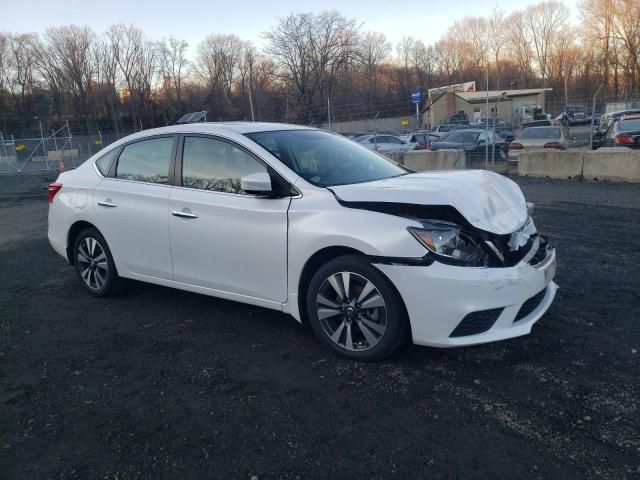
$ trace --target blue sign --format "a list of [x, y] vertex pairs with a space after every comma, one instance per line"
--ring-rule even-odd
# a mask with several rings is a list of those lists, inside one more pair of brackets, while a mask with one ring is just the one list
[[413, 88], [411, 95], [411, 103], [418, 104], [422, 103], [424, 99], [424, 93], [423, 88], [419, 87], [414, 89]]

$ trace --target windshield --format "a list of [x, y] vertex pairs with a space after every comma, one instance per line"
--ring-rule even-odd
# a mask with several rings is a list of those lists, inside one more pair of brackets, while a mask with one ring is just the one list
[[519, 138], [522, 139], [559, 139], [561, 136], [560, 127], [531, 127], [523, 130], [522, 131]]
[[323, 187], [372, 181], [393, 177], [408, 173], [408, 171], [372, 151], [338, 135], [316, 130], [288, 130], [251, 133], [245, 135], [267, 150], [287, 166], [312, 184]]
[[475, 143], [479, 133], [475, 132], [463, 131], [456, 131], [447, 137], [447, 142], [458, 143]]

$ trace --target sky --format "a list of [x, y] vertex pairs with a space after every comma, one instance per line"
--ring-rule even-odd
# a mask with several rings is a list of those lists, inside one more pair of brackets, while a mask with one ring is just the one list
[[[404, 0], [396, 3], [386, 0], [322, 0], [314, 2], [295, 0], [240, 0], [236, 1], [204, 0], [184, 0], [180, 2], [173, 0], [103, 0], [99, 2], [87, 0], [32, 1], [0, 0], [0, 31], [42, 33], [49, 27], [73, 24], [89, 26], [99, 34], [115, 23], [135, 24], [154, 39], [172, 36], [189, 41], [190, 53], [194, 53], [198, 43], [211, 33], [235, 33], [245, 40], [252, 40], [258, 47], [262, 45], [261, 34], [276, 24], [277, 18], [295, 13], [336, 9], [348, 17], [363, 23], [363, 30], [382, 31], [395, 46], [404, 36], [412, 36], [428, 44], [437, 41], [455, 21], [467, 16], [488, 16], [495, 7], [510, 12], [539, 2], [536, 0], [436, 0]], [[574, 20], [578, 19], [577, 0], [560, 0], [569, 7]]]

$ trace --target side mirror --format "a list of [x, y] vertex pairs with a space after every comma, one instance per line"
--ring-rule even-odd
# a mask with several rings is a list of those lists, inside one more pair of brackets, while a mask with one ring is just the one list
[[243, 176], [241, 179], [241, 189], [250, 194], [258, 194], [263, 195], [272, 193], [272, 187], [270, 175], [266, 172], [256, 172]]

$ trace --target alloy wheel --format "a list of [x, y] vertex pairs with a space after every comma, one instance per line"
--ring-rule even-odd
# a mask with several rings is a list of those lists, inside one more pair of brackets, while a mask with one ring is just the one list
[[380, 292], [376, 286], [362, 275], [351, 272], [338, 272], [325, 279], [318, 292], [316, 300], [316, 312], [320, 323], [326, 335], [337, 345], [350, 351], [363, 351], [374, 347], [383, 337], [387, 328], [387, 310], [385, 302]]
[[92, 237], [86, 237], [78, 244], [77, 259], [81, 278], [88, 287], [93, 290], [99, 290], [103, 288], [107, 280], [109, 267], [105, 251], [99, 241]]

